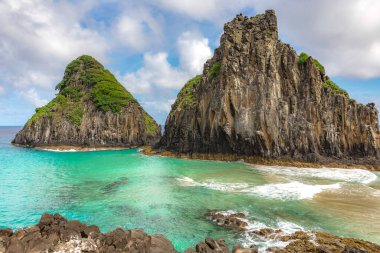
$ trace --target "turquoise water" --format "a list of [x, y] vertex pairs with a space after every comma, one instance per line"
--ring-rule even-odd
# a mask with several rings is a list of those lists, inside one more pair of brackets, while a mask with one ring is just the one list
[[[117, 227], [128, 228], [144, 228], [148, 234], [163, 234], [170, 239], [178, 250], [182, 251], [207, 237], [224, 238], [231, 246], [238, 243], [248, 244], [249, 241], [245, 233], [220, 227], [205, 219], [204, 214], [210, 210], [226, 211], [231, 210], [248, 212], [251, 229], [259, 228], [263, 226], [282, 227], [286, 231], [297, 229], [325, 231], [340, 235], [360, 238], [380, 243], [380, 184], [379, 175], [368, 171], [358, 170], [326, 169], [291, 169], [271, 167], [250, 166], [240, 162], [226, 162], [204, 161], [145, 156], [136, 149], [119, 151], [79, 152], [53, 152], [13, 147], [9, 143], [19, 128], [0, 127], [0, 227], [19, 228], [37, 223], [43, 212], [60, 213], [70, 219], [78, 219], [88, 224], [97, 224], [104, 233]], [[264, 247], [265, 242], [255, 241]]]

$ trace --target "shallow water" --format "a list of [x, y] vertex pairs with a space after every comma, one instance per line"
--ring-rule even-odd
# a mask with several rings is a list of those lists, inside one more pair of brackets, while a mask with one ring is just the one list
[[[281, 227], [290, 232], [299, 229], [324, 231], [344, 236], [356, 237], [380, 244], [380, 184], [379, 175], [368, 171], [360, 170], [328, 169], [295, 169], [246, 165], [240, 162], [226, 162], [204, 161], [145, 156], [136, 150], [85, 152], [52, 152], [13, 147], [9, 143], [19, 128], [0, 127], [0, 227], [10, 227], [14, 229], [35, 224], [43, 212], [58, 212], [70, 219], [78, 219], [88, 224], [97, 224], [104, 233], [117, 227], [128, 228], [144, 228], [146, 232], [153, 234], [160, 233], [170, 239], [178, 250], [182, 251], [207, 237], [225, 238], [230, 246], [239, 242], [243, 244], [250, 243], [245, 234], [219, 227], [206, 220], [203, 215], [210, 210], [234, 210], [247, 212], [253, 230], [264, 226]], [[265, 242], [254, 241], [265, 247]]]

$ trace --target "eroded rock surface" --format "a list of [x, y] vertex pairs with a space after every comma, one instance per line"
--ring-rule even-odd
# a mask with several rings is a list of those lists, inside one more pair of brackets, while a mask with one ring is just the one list
[[248, 225], [247, 221], [245, 220], [246, 216], [246, 214], [242, 212], [229, 212], [211, 211], [206, 214], [206, 218], [212, 221], [218, 225], [221, 226], [227, 227], [229, 228], [242, 229], [246, 228]]
[[125, 230], [118, 228], [111, 232], [104, 234], [100, 232], [98, 226], [88, 226], [78, 221], [69, 221], [58, 214], [52, 215], [48, 214], [44, 214], [37, 225], [15, 231], [14, 233], [8, 229], [0, 229], [0, 252], [8, 253], [39, 252], [51, 252], [60, 253], [73, 252], [111, 253], [115, 252], [136, 253], [177, 253], [170, 241], [169, 241], [161, 235], [155, 235], [151, 236], [144, 233], [142, 229]]
[[160, 138], [160, 128], [151, 116], [147, 114], [134, 97], [116, 80], [114, 76], [92, 57], [84, 55], [71, 62], [67, 67], [62, 81], [57, 85], [58, 95], [45, 106], [36, 109], [36, 113], [30, 118], [23, 128], [16, 136], [12, 143], [20, 145], [34, 147], [43, 146], [68, 146], [91, 147], [122, 147], [139, 146], [154, 143]]
[[163, 149], [181, 153], [216, 153], [233, 154], [281, 159], [293, 159], [311, 162], [347, 161], [347, 159], [364, 163], [379, 165], [380, 149], [380, 137], [377, 111], [374, 104], [363, 105], [354, 101], [328, 78], [322, 65], [311, 57], [301, 58], [292, 47], [278, 39], [277, 21], [274, 11], [269, 10], [263, 14], [249, 18], [239, 15], [224, 26], [224, 33], [213, 57], [205, 63], [203, 73], [188, 82], [180, 92], [166, 121], [165, 132], [159, 146]]

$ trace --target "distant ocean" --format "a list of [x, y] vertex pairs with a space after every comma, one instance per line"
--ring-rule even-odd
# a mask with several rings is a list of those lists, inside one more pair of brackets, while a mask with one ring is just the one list
[[301, 229], [324, 231], [339, 235], [360, 238], [380, 244], [380, 185], [379, 174], [363, 170], [327, 169], [296, 169], [247, 165], [241, 162], [225, 162], [192, 160], [146, 156], [139, 153], [137, 149], [117, 151], [79, 152], [53, 152], [14, 147], [10, 143], [20, 127], [0, 127], [0, 226], [16, 229], [36, 223], [43, 212], [60, 213], [70, 219], [78, 219], [89, 224], [97, 224], [105, 233], [118, 227], [129, 228], [143, 228], [150, 234], [162, 233], [181, 251], [197, 243], [206, 237], [225, 238], [230, 247], [239, 242], [243, 244], [255, 243], [264, 248], [281, 242], [252, 241], [246, 232], [241, 232], [220, 227], [207, 220], [204, 215], [210, 210], [229, 211], [243, 211], [247, 213], [249, 229], [253, 230], [265, 227], [282, 228], [286, 233]]

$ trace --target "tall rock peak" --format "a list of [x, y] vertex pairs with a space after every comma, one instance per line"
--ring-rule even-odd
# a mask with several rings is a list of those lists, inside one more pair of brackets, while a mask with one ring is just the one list
[[188, 82], [180, 92], [166, 121], [165, 131], [160, 143], [162, 148], [184, 153], [224, 153], [251, 156], [317, 161], [352, 158], [357, 159], [366, 159], [379, 164], [380, 148], [380, 136], [378, 122], [378, 112], [372, 104], [365, 106], [356, 102], [326, 75], [326, 70], [320, 62], [304, 53], [298, 55], [293, 48], [278, 39], [277, 19], [274, 11], [269, 10], [264, 13], [250, 18], [238, 15], [224, 26], [224, 33], [221, 37], [220, 47], [215, 50], [214, 56], [205, 63], [203, 73]]
[[36, 113], [30, 118], [23, 128], [16, 136], [12, 143], [25, 146], [72, 146], [95, 147], [124, 147], [150, 144], [160, 137], [160, 128], [154, 120], [140, 105], [137, 101], [116, 79], [104, 66], [91, 56], [83, 55], [74, 60], [66, 67], [62, 81], [55, 87], [59, 92], [55, 98], [46, 105], [36, 109]]

